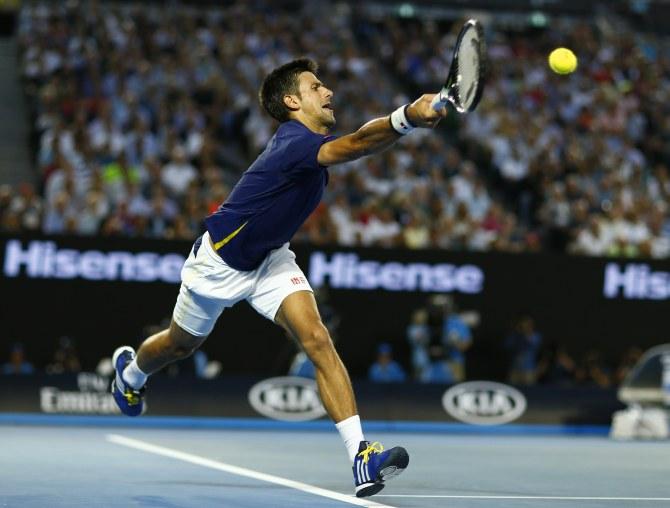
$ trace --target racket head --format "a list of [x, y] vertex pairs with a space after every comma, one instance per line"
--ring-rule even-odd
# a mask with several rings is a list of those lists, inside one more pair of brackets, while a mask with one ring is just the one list
[[448, 100], [459, 113], [464, 113], [475, 109], [481, 98], [485, 82], [487, 63], [486, 47], [482, 25], [476, 19], [470, 19], [462, 27], [457, 39], [449, 72], [444, 85], [440, 93], [440, 101]]

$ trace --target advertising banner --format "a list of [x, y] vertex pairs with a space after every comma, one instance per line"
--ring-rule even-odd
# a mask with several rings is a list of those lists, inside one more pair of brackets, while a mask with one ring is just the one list
[[[460, 309], [476, 312], [480, 322], [473, 331], [474, 345], [467, 355], [468, 379], [503, 379], [507, 365], [501, 359], [502, 344], [513, 319], [521, 313], [532, 314], [545, 343], [556, 342], [564, 345], [576, 356], [595, 348], [615, 362], [626, 348], [635, 345], [644, 349], [668, 341], [667, 310], [670, 297], [670, 261], [604, 259], [545, 254], [518, 254], [396, 250], [371, 248], [325, 248], [295, 244], [297, 260], [314, 288], [329, 287], [329, 305], [338, 316], [339, 326], [337, 347], [354, 377], [365, 376], [381, 341], [393, 344], [395, 357], [409, 368], [409, 345], [405, 334], [412, 313], [434, 293], [450, 294]], [[119, 344], [137, 345], [148, 327], [169, 320], [178, 293], [180, 269], [192, 243], [108, 238], [0, 236], [0, 319], [3, 324], [0, 353], [5, 356], [12, 342], [22, 342], [31, 361], [41, 366], [50, 362], [59, 337], [67, 336], [75, 341], [84, 367], [92, 369]], [[221, 362], [226, 374], [284, 375], [297, 349], [276, 325], [256, 314], [245, 302], [225, 311], [203, 349], [211, 358]]]
[[[354, 381], [354, 387], [362, 418], [370, 420], [393, 421], [455, 422], [481, 426], [495, 426], [511, 423], [589, 425], [610, 425], [613, 412], [623, 409], [614, 389], [544, 387], [522, 388], [486, 381], [474, 381], [453, 385], [425, 385], [411, 382], [399, 384], [377, 384], [365, 381]], [[327, 418], [313, 379], [286, 376], [270, 378], [236, 376], [205, 380], [184, 376], [171, 377], [160, 375], [152, 377], [147, 393], [145, 414], [153, 416], [174, 416], [256, 418], [294, 422]], [[74, 415], [121, 415], [109, 391], [109, 378], [90, 373], [56, 375], [0, 376], [0, 413], [30, 413]]]

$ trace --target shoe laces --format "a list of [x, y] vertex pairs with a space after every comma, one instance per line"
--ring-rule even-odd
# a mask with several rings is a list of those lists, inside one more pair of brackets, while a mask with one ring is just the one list
[[358, 456], [363, 456], [363, 463], [368, 463], [370, 454], [376, 453], [380, 453], [384, 451], [383, 445], [379, 442], [374, 442], [370, 444], [369, 443], [366, 449], [358, 453]]
[[141, 399], [141, 397], [140, 399], [141, 393], [136, 391], [132, 391], [128, 390], [123, 392], [123, 396], [127, 401], [129, 405], [135, 405], [139, 403]]
[[136, 405], [140, 403], [145, 387], [138, 390], [134, 389], [122, 381], [124, 385], [117, 388], [124, 388], [119, 390], [129, 405]]

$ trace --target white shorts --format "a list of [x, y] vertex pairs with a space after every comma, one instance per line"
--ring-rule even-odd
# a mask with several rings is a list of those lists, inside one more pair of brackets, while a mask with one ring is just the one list
[[247, 300], [258, 313], [273, 321], [280, 306], [287, 296], [298, 291], [313, 291], [306, 277], [295, 261], [295, 255], [289, 248], [288, 242], [278, 249], [271, 251], [259, 267], [252, 271], [239, 271], [230, 267], [214, 250], [210, 242], [209, 234], [205, 233], [197, 253], [192, 250], [185, 263], [181, 273], [182, 283], [173, 314], [173, 320], [184, 330], [195, 336], [206, 336], [210, 334], [218, 318], [226, 307], [230, 307], [242, 300]]

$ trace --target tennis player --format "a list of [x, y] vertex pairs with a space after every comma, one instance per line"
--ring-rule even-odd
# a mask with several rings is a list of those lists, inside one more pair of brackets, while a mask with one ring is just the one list
[[320, 202], [328, 180], [328, 166], [349, 161], [384, 150], [417, 127], [433, 128], [446, 113], [446, 108], [436, 111], [431, 106], [432, 95], [426, 95], [384, 117], [371, 120], [354, 132], [337, 138], [328, 134], [336, 122], [332, 102], [333, 92], [317, 79], [317, 64], [309, 59], [297, 59], [275, 69], [264, 79], [259, 94], [261, 106], [281, 124], [265, 149], [243, 175], [226, 200], [205, 222], [207, 231], [196, 240], [181, 272], [182, 282], [170, 327], [146, 339], [137, 352], [127, 345], [119, 348], [112, 355], [116, 373], [111, 392], [124, 415], [135, 416], [141, 414], [147, 377], [170, 363], [188, 356], [204, 342], [224, 309], [244, 299], [260, 314], [278, 324], [295, 337], [316, 367], [316, 379], [323, 405], [340, 433], [353, 465], [355, 492], [358, 497], [373, 495], [382, 489], [385, 481], [403, 471], [410, 459], [404, 448], [396, 447], [385, 451], [379, 443], [369, 443], [364, 437], [349, 376], [320, 317], [312, 290], [289, 247], [290, 239]]

